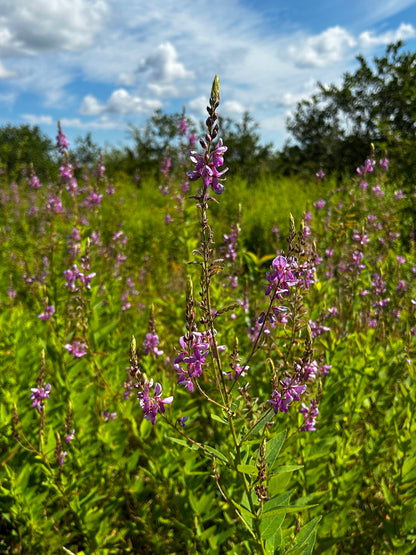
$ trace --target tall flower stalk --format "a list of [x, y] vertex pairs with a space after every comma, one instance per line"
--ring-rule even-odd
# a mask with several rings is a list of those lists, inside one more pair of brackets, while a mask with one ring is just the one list
[[[262, 531], [262, 515], [269, 500], [268, 485], [278, 452], [287, 435], [286, 431], [276, 435], [268, 434], [268, 425], [276, 414], [292, 412], [292, 405], [298, 403], [305, 425], [297, 427], [299, 431], [315, 430], [316, 418], [319, 413], [316, 400], [311, 400], [310, 409], [300, 403], [309, 396], [310, 382], [317, 377], [318, 367], [313, 358], [311, 333], [306, 321], [303, 296], [314, 280], [315, 258], [312, 251], [306, 251], [306, 232], [304, 226], [297, 232], [292, 217], [287, 252], [274, 257], [270, 272], [266, 274], [267, 286], [265, 292], [268, 308], [258, 316], [256, 334], [245, 358], [240, 351], [239, 340], [235, 338], [232, 355], [227, 354], [227, 368], [223, 367], [223, 353], [227, 348], [219, 342], [218, 326], [228, 312], [241, 307], [240, 302], [218, 308], [213, 281], [224, 266], [224, 259], [216, 258], [214, 236], [208, 217], [210, 202], [218, 202], [216, 197], [224, 192], [225, 173], [224, 158], [227, 149], [219, 135], [217, 108], [220, 103], [219, 78], [215, 75], [207, 108], [206, 133], [199, 143], [204, 152], [190, 151], [189, 156], [194, 168], [186, 173], [190, 182], [199, 182], [200, 188], [188, 198], [195, 199], [199, 217], [200, 238], [198, 247], [193, 251], [194, 260], [188, 263], [200, 267], [199, 290], [195, 295], [192, 279], [189, 277], [186, 299], [186, 331], [179, 341], [180, 345], [173, 366], [177, 374], [177, 384], [192, 394], [199, 393], [212, 409], [222, 423], [227, 425], [233, 448], [227, 455], [202, 442], [196, 442], [185, 428], [189, 424], [187, 415], [172, 420], [168, 417], [175, 405], [173, 395], [162, 399], [162, 386], [148, 379], [142, 370], [135, 348], [135, 339], [131, 349], [129, 391], [134, 387], [145, 418], [155, 424], [158, 414], [184, 438], [212, 457], [215, 452], [215, 479], [222, 496], [235, 510], [254, 541], [258, 553], [266, 553], [269, 547]], [[256, 377], [250, 376], [252, 363], [264, 347], [269, 356], [271, 392], [269, 398], [262, 401], [253, 398], [248, 389]], [[144, 344], [146, 352], [150, 352], [150, 341], [155, 339], [153, 320]], [[276, 337], [268, 341], [269, 328], [275, 330]], [[227, 476], [230, 468], [235, 485], [231, 485]], [[271, 358], [277, 354], [280, 358], [275, 365]], [[258, 441], [251, 441], [259, 432], [261, 436]], [[236, 490], [241, 492], [242, 498], [236, 496]], [[280, 342], [283, 350], [275, 346]], [[249, 381], [242, 386], [242, 379]]]

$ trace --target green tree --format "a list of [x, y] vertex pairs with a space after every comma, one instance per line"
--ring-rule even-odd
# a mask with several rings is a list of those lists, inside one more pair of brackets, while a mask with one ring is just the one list
[[228, 148], [226, 157], [227, 165], [230, 169], [230, 173], [234, 176], [238, 174], [249, 182], [253, 182], [262, 171], [269, 169], [273, 154], [271, 143], [264, 145], [261, 142], [261, 137], [258, 131], [259, 126], [250, 115], [246, 111], [239, 123], [230, 118], [220, 118], [220, 123], [221, 133], [224, 143]]
[[362, 55], [357, 57], [359, 68], [353, 73], [345, 73], [342, 85], [338, 87], [333, 84], [327, 87], [318, 82], [319, 92], [310, 99], [298, 103], [297, 110], [288, 121], [288, 129], [296, 140], [302, 152], [302, 162], [312, 164], [316, 167], [320, 164], [330, 171], [340, 167], [353, 171], [369, 153], [371, 143], [375, 144], [380, 154], [386, 153], [394, 160], [393, 171], [399, 176], [408, 177], [413, 169], [416, 161], [415, 141], [416, 137], [416, 53], [402, 51], [403, 43], [399, 41], [388, 46], [383, 57], [375, 57], [371, 65]]
[[51, 139], [40, 131], [39, 126], [31, 126], [24, 124], [18, 126], [10, 124], [0, 127], [0, 168], [12, 179], [18, 179], [23, 169], [27, 171], [32, 162], [36, 174], [41, 181], [45, 181], [56, 177], [57, 171], [57, 159], [54, 145]]
[[[180, 144], [179, 135], [179, 123], [183, 118], [185, 114], [181, 113], [165, 114], [159, 108], [147, 121], [145, 127], [130, 126], [129, 137], [133, 144], [132, 146], [127, 146], [125, 152], [126, 156], [125, 161], [129, 171], [134, 172], [138, 170], [141, 176], [151, 174], [158, 177], [160, 171], [160, 165], [165, 156], [170, 156], [172, 163], [172, 168], [174, 169], [178, 161], [184, 154], [184, 146]], [[187, 119], [189, 129], [188, 132], [194, 132], [194, 129]], [[188, 142], [185, 136], [183, 141]]]

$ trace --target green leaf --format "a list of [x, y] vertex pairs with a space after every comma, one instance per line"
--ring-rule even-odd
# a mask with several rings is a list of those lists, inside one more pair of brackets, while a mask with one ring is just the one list
[[210, 446], [204, 445], [204, 449], [228, 465], [229, 461], [226, 456], [216, 449]]
[[261, 431], [263, 430], [263, 429], [269, 421], [267, 418], [263, 418], [259, 420], [252, 429], [248, 432], [244, 438], [244, 440], [251, 436], [251, 435], [256, 434]]
[[211, 418], [216, 421], [222, 424], [228, 424], [227, 420], [219, 416], [214, 413], [211, 413]]
[[310, 555], [314, 546], [316, 537], [316, 528], [322, 517], [316, 517], [310, 521], [304, 526], [296, 537], [294, 543], [286, 553], [292, 555], [299, 554], [306, 555]]
[[255, 465], [245, 464], [240, 464], [237, 466], [237, 470], [242, 473], [252, 475], [256, 475], [258, 474], [258, 470], [256, 466]]
[[192, 450], [196, 450], [199, 448], [195, 444], [187, 442], [186, 440], [180, 438], [176, 438], [171, 436], [166, 436], [166, 438], [178, 444], [188, 448]]
[[249, 532], [253, 535], [253, 538], [255, 536], [253, 530], [251, 526], [251, 521], [255, 519], [255, 515], [254, 515], [247, 509], [241, 505], [237, 503], [232, 499], [231, 500], [231, 501], [238, 513], [240, 518], [246, 527]]
[[269, 469], [273, 469], [272, 468], [279, 454], [286, 437], [286, 432], [285, 430], [271, 439], [266, 443], [266, 463]]
[[280, 514], [277, 514], [263, 517], [260, 523], [260, 529], [261, 537], [265, 540], [270, 538], [274, 536], [278, 532], [282, 525], [284, 521], [286, 515], [285, 511]]
[[302, 468], [303, 468], [304, 465], [283, 465], [285, 466], [281, 466], [274, 469], [272, 475], [275, 475], [280, 473], [293, 472]]

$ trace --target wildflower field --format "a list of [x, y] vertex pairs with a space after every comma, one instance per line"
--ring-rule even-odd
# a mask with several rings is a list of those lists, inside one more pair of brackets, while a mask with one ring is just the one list
[[58, 129], [59, 176], [53, 181], [41, 181], [35, 159], [19, 176], [0, 174], [0, 366], [0, 510], [0, 553], [169, 554], [203, 553], [222, 554], [410, 554], [416, 552], [416, 265], [414, 215], [415, 187], [388, 177], [392, 161], [369, 146], [354, 176], [336, 180], [317, 167], [309, 180], [260, 176], [254, 184], [227, 171], [227, 145], [223, 143], [217, 117], [220, 108], [219, 81], [215, 77], [209, 101], [205, 132], [198, 138], [189, 131], [185, 116], [177, 131], [184, 150], [180, 164], [173, 165], [167, 152], [157, 179], [111, 176], [99, 157], [93, 170], [78, 165], [69, 155], [64, 129]]

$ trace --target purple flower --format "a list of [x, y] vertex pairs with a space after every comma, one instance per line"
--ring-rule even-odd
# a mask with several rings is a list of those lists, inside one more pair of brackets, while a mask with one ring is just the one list
[[65, 441], [68, 445], [71, 442], [75, 435], [75, 431], [73, 428], [65, 437]]
[[317, 179], [322, 180], [324, 178], [325, 174], [322, 168], [320, 168], [318, 172], [315, 174]]
[[381, 188], [380, 185], [377, 184], [376, 186], [372, 187], [372, 190], [373, 194], [379, 198], [381, 198], [384, 196], [384, 192]]
[[33, 402], [32, 407], [35, 407], [39, 413], [43, 410], [44, 406], [44, 400], [49, 398], [49, 394], [51, 390], [51, 385], [49, 384], [44, 385], [39, 385], [35, 388], [31, 388], [31, 393], [30, 398]]
[[325, 200], [321, 199], [320, 199], [312, 204], [318, 210], [323, 209], [326, 203]]
[[104, 174], [106, 168], [104, 166], [101, 159], [100, 159], [97, 164], [97, 165], [96, 169], [94, 173], [97, 178], [103, 178]]
[[188, 136], [189, 146], [192, 147], [196, 144], [197, 138], [195, 134], [194, 133], [190, 133]]
[[79, 341], [74, 341], [72, 345], [71, 344], [67, 344], [64, 346], [68, 351], [71, 354], [77, 359], [81, 358], [86, 355], [86, 344]]
[[41, 187], [41, 184], [37, 176], [33, 173], [28, 181], [28, 183], [31, 188], [38, 189]]
[[99, 194], [94, 191], [92, 191], [89, 196], [85, 199], [85, 205], [88, 206], [100, 205], [103, 195]]
[[77, 180], [73, 177], [71, 177], [67, 180], [66, 185], [66, 189], [71, 196], [75, 196], [77, 194], [78, 190], [78, 185]]
[[381, 159], [379, 163], [380, 163], [380, 167], [384, 170], [387, 171], [389, 163], [389, 160], [386, 158], [382, 159]]
[[319, 414], [319, 410], [317, 406], [317, 400], [312, 400], [309, 407], [304, 403], [302, 403], [302, 407], [299, 412], [303, 414], [304, 420], [304, 425], [299, 429], [302, 431], [316, 431], [316, 419]]
[[56, 456], [58, 459], [59, 465], [62, 466], [63, 466], [64, 462], [65, 459], [68, 454], [66, 451], [62, 451], [62, 449]]
[[169, 215], [171, 214], [166, 214], [165, 218], [164, 219], [165, 225], [169, 225], [168, 224], [173, 222], [175, 220]]
[[363, 232], [361, 236], [357, 230], [354, 230], [353, 233], [353, 240], [361, 245], [363, 245], [368, 242], [369, 242], [369, 239], [367, 235]]
[[73, 264], [72, 269], [68, 269], [64, 271], [64, 274], [66, 281], [65, 285], [69, 291], [77, 291], [77, 281], [79, 281], [84, 285], [87, 290], [90, 290], [91, 279], [96, 276], [95, 272], [86, 275], [79, 270], [76, 264]]
[[160, 170], [164, 176], [167, 176], [171, 167], [171, 159], [168, 157], [166, 157], [161, 163], [161, 170]]
[[186, 172], [190, 181], [195, 181], [200, 178], [202, 178], [205, 188], [211, 186], [216, 194], [221, 194], [225, 187], [219, 182], [223, 180], [222, 176], [228, 171], [228, 167], [221, 171], [217, 169], [224, 164], [223, 155], [226, 151], [227, 147], [223, 145], [222, 139], [220, 138], [215, 148], [211, 153], [207, 162], [204, 155], [200, 154], [195, 151], [190, 151], [189, 155], [191, 160], [196, 166], [194, 171]]
[[290, 286], [296, 285], [297, 281], [292, 272], [291, 266], [285, 256], [279, 255], [272, 261], [272, 272], [267, 272], [266, 278], [269, 283], [265, 294], [269, 295], [273, 287], [276, 286], [277, 293], [276, 298], [280, 299], [283, 294], [288, 294]]
[[43, 321], [46, 321], [50, 319], [53, 315], [55, 311], [53, 304], [48, 306], [47, 305], [44, 311], [44, 312], [37, 316]]
[[306, 389], [307, 385], [297, 385], [297, 381], [288, 376], [284, 380], [280, 380], [280, 390], [275, 389], [272, 394], [271, 400], [268, 400], [266, 404], [271, 404], [276, 415], [279, 411], [288, 413], [288, 408], [293, 401], [300, 401], [300, 395], [304, 393]]
[[[179, 339], [182, 350], [174, 361], [174, 367], [178, 374], [178, 385], [186, 386], [191, 393], [193, 390], [193, 385], [192, 378], [199, 378], [202, 373], [202, 368], [205, 363], [206, 365], [206, 358], [209, 352], [209, 344], [207, 341], [204, 333], [197, 332], [193, 332], [188, 340], [184, 336]], [[186, 369], [182, 367], [186, 364]]]
[[187, 416], [182, 416], [184, 417], [179, 417], [177, 420], [178, 424], [183, 428], [187, 427], [186, 426], [186, 423], [189, 417]]
[[373, 172], [376, 162], [375, 161], [370, 159], [366, 159], [363, 166], [357, 168], [357, 173], [360, 175], [362, 175], [366, 173], [370, 173]]
[[57, 147], [59, 151], [59, 152], [63, 153], [67, 149], [70, 144], [70, 143], [67, 139], [65, 134], [63, 133], [59, 122], [58, 123], [58, 134], [56, 138], [57, 143]]
[[73, 176], [72, 170], [72, 166], [70, 163], [66, 163], [68, 164], [65, 164], [59, 168], [60, 175], [65, 181], [70, 180]]
[[188, 130], [187, 122], [185, 117], [184, 117], [180, 120], [179, 125], [179, 131], [181, 135], [186, 135]]
[[10, 285], [8, 288], [8, 295], [10, 299], [14, 299], [15, 298], [17, 294], [16, 290], [14, 290]]
[[225, 251], [225, 258], [233, 262], [236, 260], [237, 254], [236, 250], [237, 246], [238, 237], [241, 230], [240, 226], [238, 224], [232, 225], [230, 234], [223, 234], [224, 241], [224, 245], [222, 248], [223, 251]]
[[60, 199], [56, 197], [49, 197], [48, 201], [47, 202], [47, 210], [58, 214], [64, 212], [64, 210], [61, 199]]
[[153, 397], [150, 396], [150, 389], [153, 385], [153, 380], [149, 380], [151, 381], [146, 383], [142, 391], [138, 391], [138, 396], [139, 402], [144, 414], [145, 419], [150, 420], [154, 426], [156, 421], [156, 417], [159, 410], [164, 414], [166, 404], [171, 404], [173, 400], [173, 395], [164, 399], [161, 398], [162, 392], [162, 386], [158, 382], [155, 384]]
[[158, 350], [159, 339], [158, 335], [155, 333], [150, 333], [150, 332], [146, 334], [146, 337], [143, 344], [145, 350], [145, 354], [148, 355], [149, 353], [153, 355], [157, 358], [161, 355], [163, 355], [163, 351], [159, 349]]
[[105, 410], [103, 412], [103, 417], [105, 422], [108, 423], [110, 419], [114, 421], [117, 415], [117, 413], [116, 412], [110, 413], [109, 411]]

